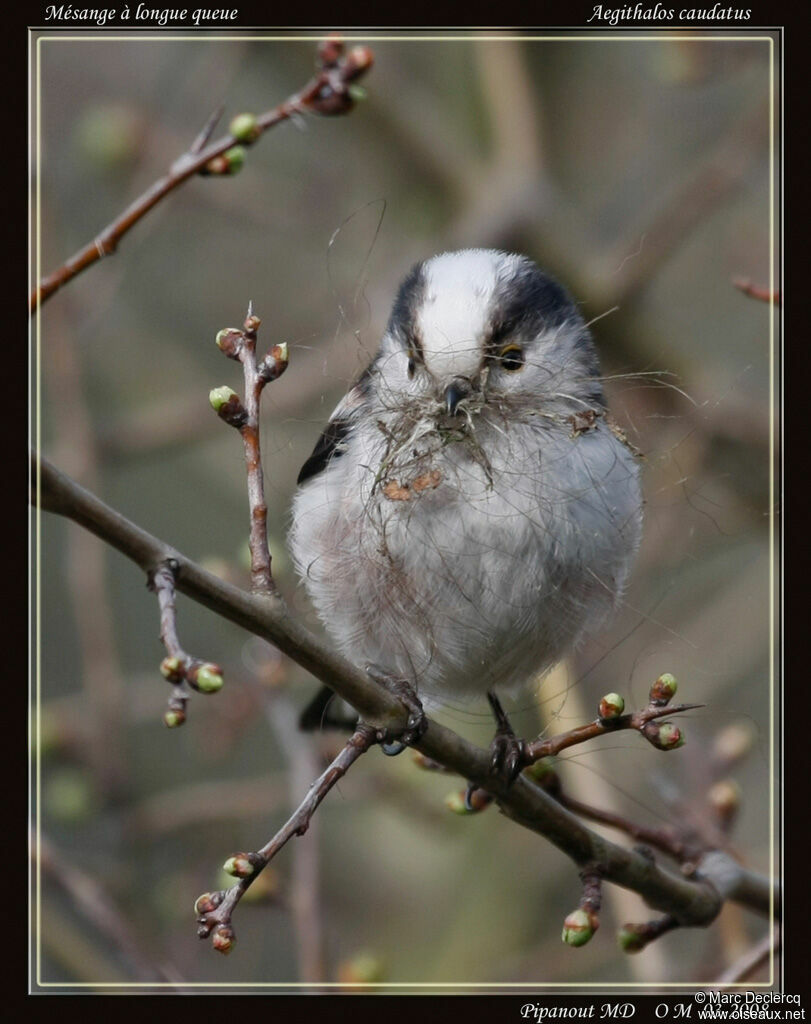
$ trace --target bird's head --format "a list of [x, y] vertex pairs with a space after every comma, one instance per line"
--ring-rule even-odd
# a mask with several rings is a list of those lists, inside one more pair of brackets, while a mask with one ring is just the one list
[[430, 412], [439, 420], [463, 420], [489, 406], [498, 407], [505, 415], [549, 411], [563, 407], [573, 413], [585, 405], [601, 407], [603, 400], [597, 356], [588, 331], [574, 303], [562, 287], [527, 258], [492, 250], [475, 249], [438, 255], [413, 267], [399, 289], [377, 360], [378, 396], [383, 407], [397, 411], [413, 405]]

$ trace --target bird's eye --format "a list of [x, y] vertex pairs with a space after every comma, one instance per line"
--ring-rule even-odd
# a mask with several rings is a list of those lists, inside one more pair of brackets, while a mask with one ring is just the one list
[[522, 348], [515, 344], [511, 344], [502, 349], [499, 355], [501, 367], [509, 372], [515, 372], [521, 369], [524, 364], [524, 354]]
[[413, 352], [409, 352], [408, 357], [407, 371], [409, 379], [413, 379], [416, 371], [416, 361]]

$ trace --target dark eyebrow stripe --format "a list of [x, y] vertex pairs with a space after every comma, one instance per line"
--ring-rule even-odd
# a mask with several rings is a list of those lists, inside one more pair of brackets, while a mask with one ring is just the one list
[[401, 284], [394, 302], [387, 327], [388, 333], [395, 337], [406, 347], [412, 347], [419, 360], [424, 361], [424, 352], [421, 337], [416, 324], [417, 312], [423, 301], [426, 283], [423, 261], [413, 266]]

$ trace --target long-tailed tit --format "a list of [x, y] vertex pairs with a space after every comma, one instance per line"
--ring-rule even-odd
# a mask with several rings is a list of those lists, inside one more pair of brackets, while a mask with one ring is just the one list
[[426, 708], [486, 693], [499, 723], [493, 747], [494, 768], [512, 778], [523, 767], [523, 744], [514, 736], [495, 693], [520, 688], [556, 663], [611, 612], [623, 588], [640, 539], [642, 502], [637, 458], [607, 415], [597, 355], [587, 327], [566, 290], [526, 258], [486, 249], [441, 254], [415, 266], [401, 284], [378, 354], [337, 407], [299, 476], [290, 541], [296, 567], [328, 633], [343, 655], [381, 681], [405, 680]]

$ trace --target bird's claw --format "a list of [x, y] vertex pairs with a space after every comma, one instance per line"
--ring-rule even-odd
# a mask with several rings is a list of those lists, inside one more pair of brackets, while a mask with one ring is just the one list
[[490, 764], [491, 773], [509, 787], [529, 762], [527, 754], [525, 741], [516, 737], [512, 731], [498, 730], [495, 735], [490, 746], [491, 759]]
[[390, 730], [381, 730], [379, 736], [382, 752], [388, 756], [395, 756], [400, 753], [408, 746], [418, 741], [427, 729], [428, 722], [421, 703], [412, 685], [406, 680], [394, 677], [378, 666], [374, 665], [366, 665], [366, 672], [373, 680], [381, 685], [389, 692], [396, 696], [408, 713], [408, 718], [404, 729], [391, 736], [389, 734]]

